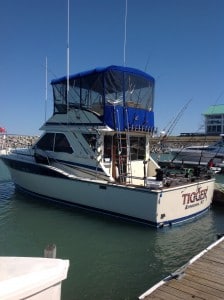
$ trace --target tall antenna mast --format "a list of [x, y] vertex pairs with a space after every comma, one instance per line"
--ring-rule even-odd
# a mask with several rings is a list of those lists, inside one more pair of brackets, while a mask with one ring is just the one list
[[69, 98], [68, 100], [69, 92], [69, 31], [70, 23], [69, 25], [70, 21], [70, 5], [69, 0], [68, 0], [68, 4], [67, 19], [67, 113], [69, 110]]
[[126, 64], [126, 34], [127, 20], [127, 13], [128, 5], [127, 1], [129, 0], [126, 0], [125, 13], [125, 23], [124, 38], [124, 54], [123, 52], [124, 56], [124, 67]]
[[47, 102], [48, 92], [47, 87], [48, 81], [47, 74], [48, 76], [47, 71], [47, 57], [46, 55], [45, 64], [45, 81], [46, 79], [45, 84], [45, 121], [46, 123], [46, 118], [47, 106]]

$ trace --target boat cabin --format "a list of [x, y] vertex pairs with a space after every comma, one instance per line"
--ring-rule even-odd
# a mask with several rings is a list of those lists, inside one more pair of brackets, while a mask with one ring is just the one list
[[110, 66], [106, 68], [99, 68], [67, 77], [63, 77], [52, 81], [54, 104], [53, 115], [42, 128], [46, 131], [45, 135], [38, 142], [36, 146], [40, 149], [50, 151], [55, 153], [62, 152], [61, 156], [65, 157], [65, 152], [69, 160], [74, 159], [78, 162], [79, 167], [97, 169], [97, 175], [101, 172], [114, 179], [119, 178], [120, 181], [127, 182], [127, 178], [141, 178], [154, 175], [155, 168], [159, 166], [154, 164], [153, 172], [147, 172], [147, 166], [143, 165], [144, 162], [149, 160], [149, 136], [153, 133], [154, 127], [154, 78], [144, 72], [131, 68], [115, 66]]

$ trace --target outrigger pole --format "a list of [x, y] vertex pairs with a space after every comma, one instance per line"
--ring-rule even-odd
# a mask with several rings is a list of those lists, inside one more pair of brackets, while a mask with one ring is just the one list
[[126, 65], [126, 34], [127, 20], [127, 10], [128, 6], [127, 8], [128, 3], [126, 2], [129, 0], [126, 0], [125, 13], [125, 23], [124, 38], [124, 51], [123, 56], [124, 54], [124, 68]]
[[69, 50], [69, 31], [70, 23], [69, 25], [70, 21], [70, 3], [69, 3], [70, 1], [68, 0], [68, 4], [67, 19], [67, 114], [69, 110], [69, 101], [68, 97], [69, 91], [69, 62], [70, 64], [69, 59], [69, 55], [70, 57]]
[[46, 55], [45, 64], [45, 123], [46, 121], [47, 107], [47, 99], [48, 95], [47, 86], [48, 82], [47, 71], [48, 66], [47, 65], [47, 57]]

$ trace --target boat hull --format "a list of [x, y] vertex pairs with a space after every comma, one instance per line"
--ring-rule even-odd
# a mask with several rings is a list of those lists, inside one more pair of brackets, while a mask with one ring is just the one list
[[66, 174], [58, 169], [45, 165], [30, 163], [25, 163], [23, 167], [21, 166], [22, 162], [5, 158], [3, 160], [8, 167], [15, 185], [23, 191], [33, 194], [39, 197], [62, 202], [79, 206], [86, 209], [91, 209], [123, 218], [128, 219], [158, 227], [178, 224], [196, 217], [208, 210], [212, 200], [214, 188], [214, 179], [205, 180], [200, 182], [194, 182], [170, 188], [153, 190], [146, 187], [137, 187], [130, 185], [122, 185], [98, 180], [82, 179]]

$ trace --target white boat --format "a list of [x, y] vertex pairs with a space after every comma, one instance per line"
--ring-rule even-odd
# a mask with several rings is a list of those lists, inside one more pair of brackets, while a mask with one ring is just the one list
[[212, 160], [214, 165], [215, 164], [220, 164], [224, 163], [224, 136], [222, 133], [221, 135], [221, 139], [218, 141], [210, 145], [203, 145], [199, 146], [195, 145], [182, 148], [179, 148], [171, 149], [171, 152], [175, 160], [198, 162], [207, 163]]
[[0, 279], [0, 299], [9, 300], [21, 299], [34, 300], [47, 300], [52, 299], [57, 300], [61, 300], [61, 293], [62, 281], [66, 279], [69, 266], [69, 261], [60, 259], [33, 257], [0, 257], [1, 274]]
[[211, 173], [207, 172], [199, 174], [198, 168], [191, 176], [180, 174], [165, 174], [150, 155], [150, 139], [154, 129], [154, 78], [144, 72], [133, 68], [114, 66], [100, 68], [58, 79], [51, 82], [53, 88], [54, 104], [53, 116], [40, 128], [45, 131], [34, 146], [28, 149], [14, 150], [0, 157], [8, 167], [15, 185], [20, 190], [47, 199], [75, 205], [85, 209], [92, 209], [96, 211], [126, 219], [128, 219], [158, 227], [177, 224], [190, 220], [202, 214], [208, 210], [212, 201], [215, 180]]

